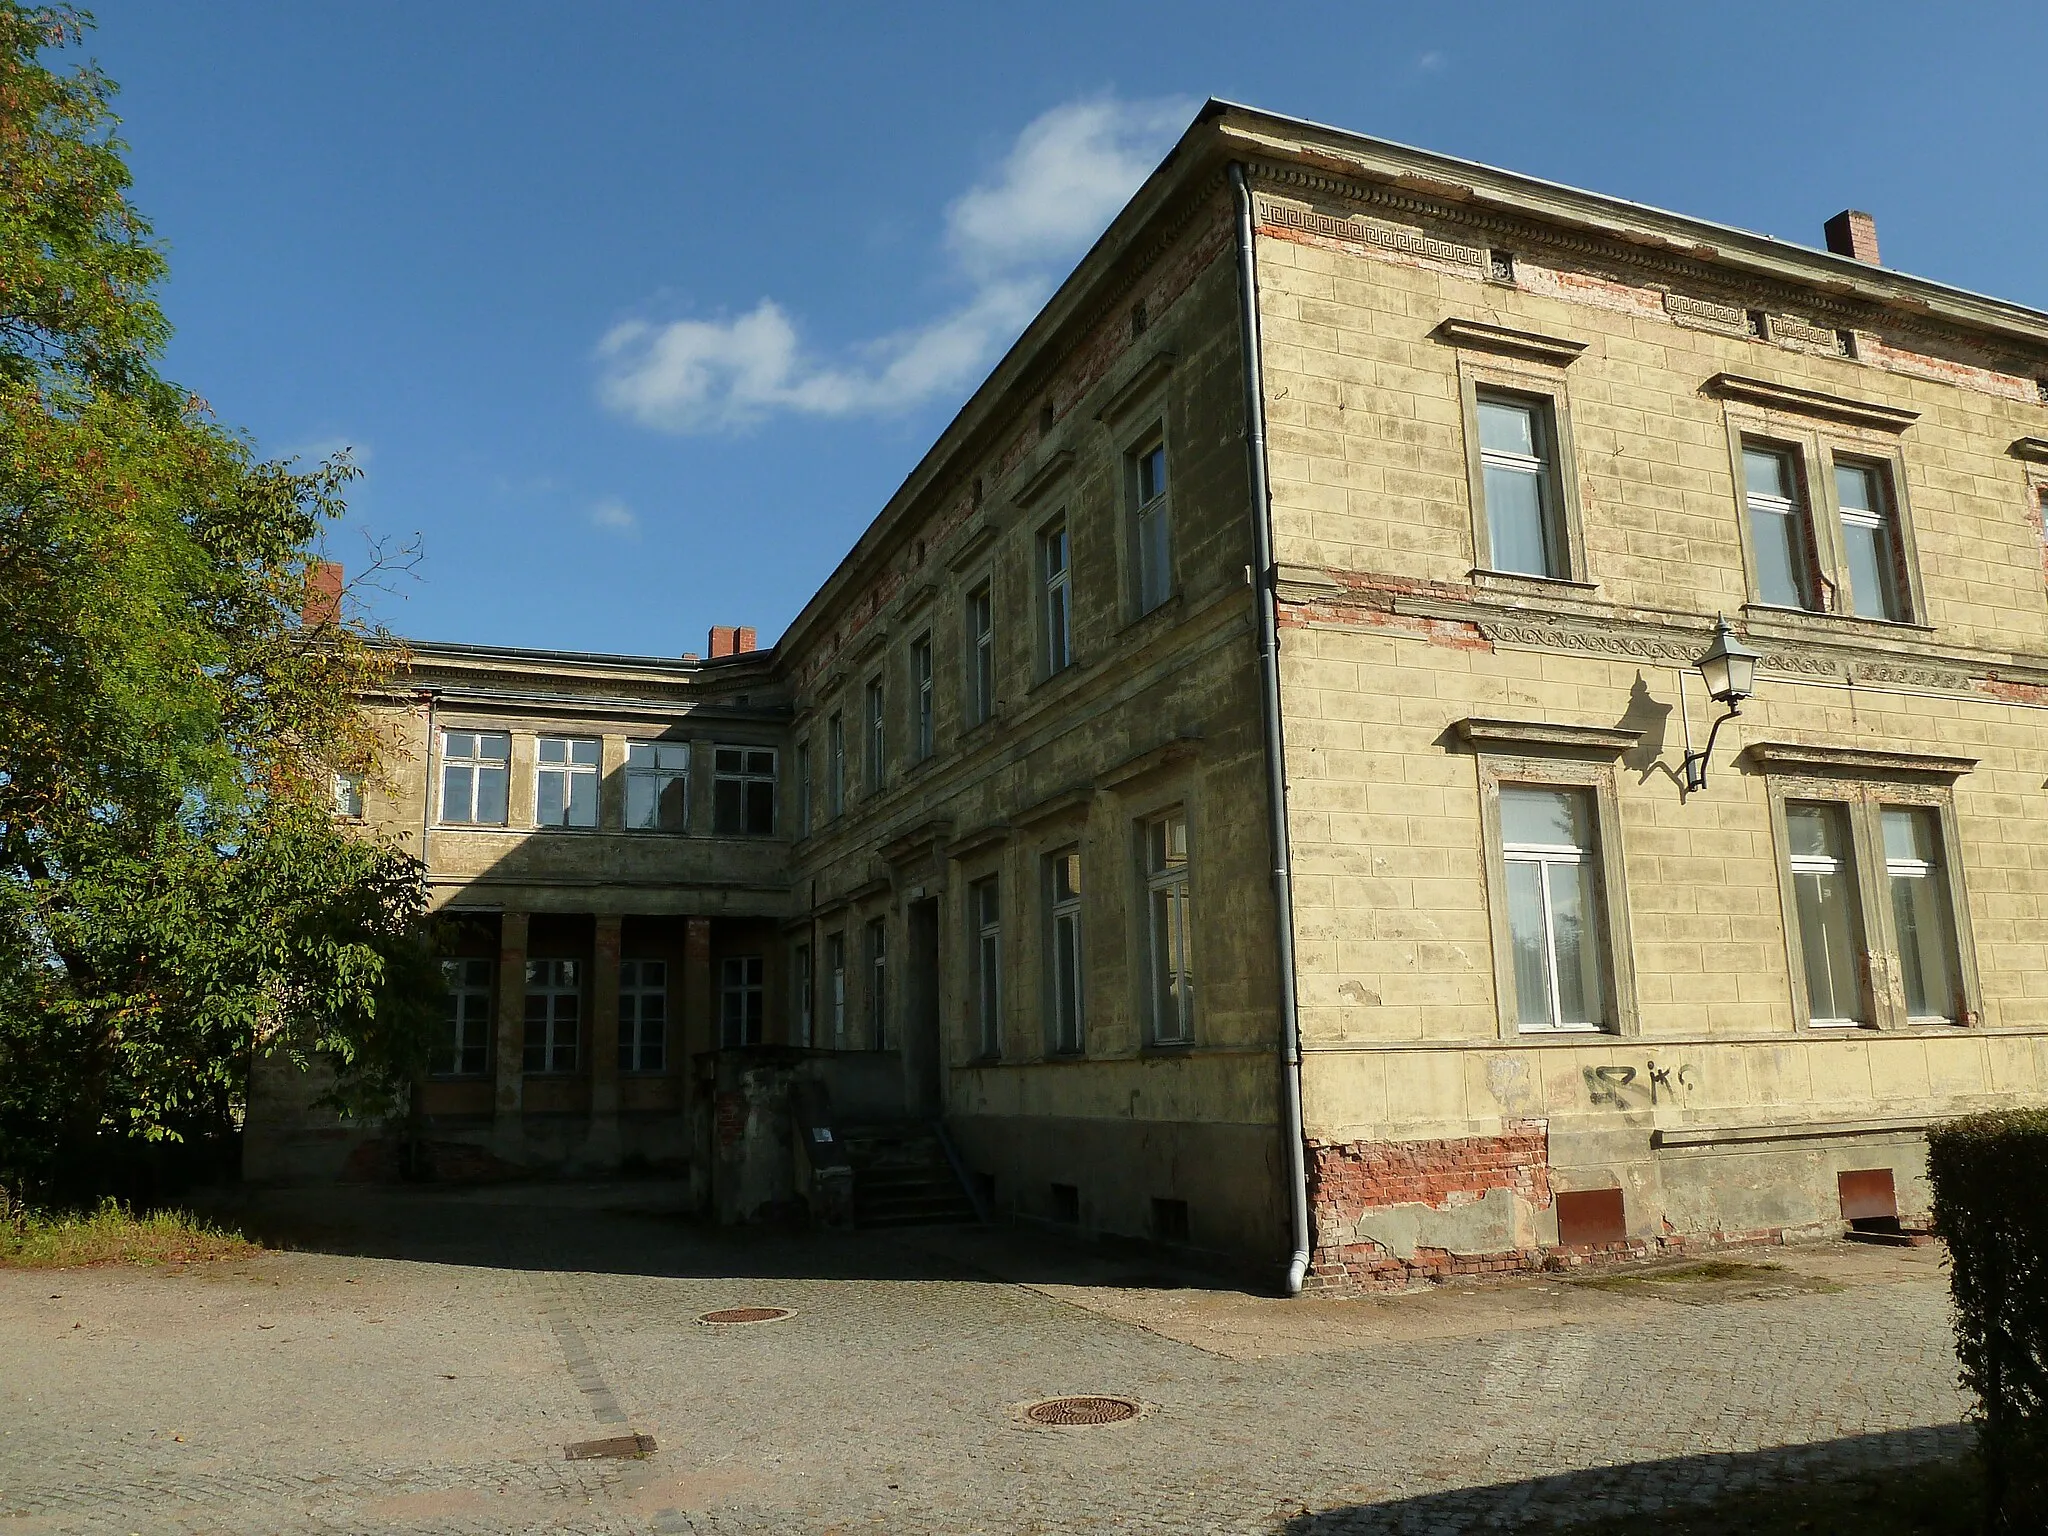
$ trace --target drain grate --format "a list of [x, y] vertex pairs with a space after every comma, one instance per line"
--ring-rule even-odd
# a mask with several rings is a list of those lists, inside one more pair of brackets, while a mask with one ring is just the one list
[[654, 1438], [645, 1434], [629, 1434], [616, 1437], [575, 1443], [565, 1446], [565, 1459], [571, 1461], [606, 1458], [635, 1459], [644, 1457], [658, 1449]]
[[702, 1324], [722, 1326], [756, 1324], [780, 1320], [792, 1316], [792, 1309], [769, 1307], [740, 1307], [712, 1311], [701, 1315], [696, 1320]]
[[1123, 1422], [1137, 1417], [1141, 1410], [1139, 1404], [1124, 1398], [1105, 1396], [1070, 1396], [1051, 1399], [1033, 1404], [1025, 1410], [1025, 1417], [1037, 1424], [1051, 1426], [1092, 1426]]

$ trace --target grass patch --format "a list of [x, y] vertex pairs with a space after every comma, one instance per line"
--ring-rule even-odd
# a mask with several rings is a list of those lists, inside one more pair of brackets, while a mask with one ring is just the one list
[[1648, 1284], [1699, 1284], [1749, 1281], [1766, 1282], [1785, 1273], [1785, 1266], [1779, 1263], [1717, 1259], [1690, 1263], [1662, 1269], [1604, 1274], [1569, 1279], [1568, 1283], [1582, 1287], [1603, 1290], [1626, 1290]]
[[158, 1211], [141, 1214], [110, 1198], [90, 1213], [28, 1213], [9, 1221], [0, 1218], [0, 1267], [44, 1269], [118, 1263], [154, 1264], [245, 1257], [261, 1247], [236, 1231], [222, 1229], [183, 1211]]
[[1712, 1504], [1546, 1528], [1570, 1536], [1633, 1536], [1650, 1529], [1662, 1536], [1728, 1536], [1728, 1532], [1758, 1536], [1805, 1536], [1809, 1533], [1852, 1533], [1856, 1536], [1977, 1536], [1983, 1526], [1982, 1470], [1973, 1458], [1878, 1471], [1839, 1481], [1765, 1488], [1727, 1497]]

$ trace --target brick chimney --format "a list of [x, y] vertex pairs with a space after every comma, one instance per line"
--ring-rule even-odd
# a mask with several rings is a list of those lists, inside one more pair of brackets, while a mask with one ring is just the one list
[[339, 563], [315, 560], [308, 563], [302, 611], [302, 625], [309, 630], [331, 627], [339, 623], [341, 598], [344, 586], [344, 569]]
[[1856, 210], [1844, 210], [1826, 222], [1824, 227], [1826, 244], [1829, 251], [1875, 266], [1881, 265], [1875, 221], [1870, 214]]
[[753, 652], [757, 649], [756, 629], [752, 627], [712, 626], [709, 635], [709, 658], [715, 659]]

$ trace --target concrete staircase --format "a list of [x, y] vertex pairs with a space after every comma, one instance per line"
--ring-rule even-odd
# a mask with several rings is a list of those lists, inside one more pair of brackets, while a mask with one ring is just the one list
[[854, 1225], [860, 1229], [972, 1223], [978, 1219], [976, 1208], [932, 1126], [915, 1122], [842, 1128], [838, 1134], [853, 1170]]

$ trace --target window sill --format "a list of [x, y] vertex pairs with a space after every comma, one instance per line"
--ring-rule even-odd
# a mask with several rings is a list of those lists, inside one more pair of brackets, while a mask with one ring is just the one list
[[1118, 630], [1119, 638], [1125, 638], [1147, 627], [1169, 628], [1185, 615], [1186, 603], [1183, 589], [1177, 587], [1174, 592], [1150, 609], [1130, 619]]
[[1749, 601], [1741, 609], [1746, 621], [1784, 624], [1792, 634], [1803, 630], [1815, 633], [1861, 633], [1873, 636], [1932, 636], [1936, 631], [1933, 625], [1912, 621], [1895, 621]]
[[1141, 1050], [1141, 1055], [1180, 1055], [1192, 1052], [1196, 1043], [1193, 1038], [1168, 1041], [1152, 1040], [1145, 1043]]
[[1036, 694], [1070, 680], [1084, 670], [1086, 664], [1081, 658], [1077, 657], [1069, 660], [1067, 664], [1058, 670], [1046, 674], [1033, 683], [1027, 691], [1030, 694]]
[[1590, 594], [1598, 591], [1598, 583], [1572, 578], [1547, 576], [1474, 567], [1468, 571], [1468, 579], [1485, 590], [1520, 591], [1535, 595], [1569, 592]]
[[1562, 1026], [1535, 1028], [1513, 1027], [1507, 1038], [1526, 1043], [1539, 1043], [1545, 1041], [1568, 1043], [1584, 1042], [1589, 1039], [1623, 1039], [1623, 1032], [1611, 1026], [1593, 1025], [1589, 1026]]

